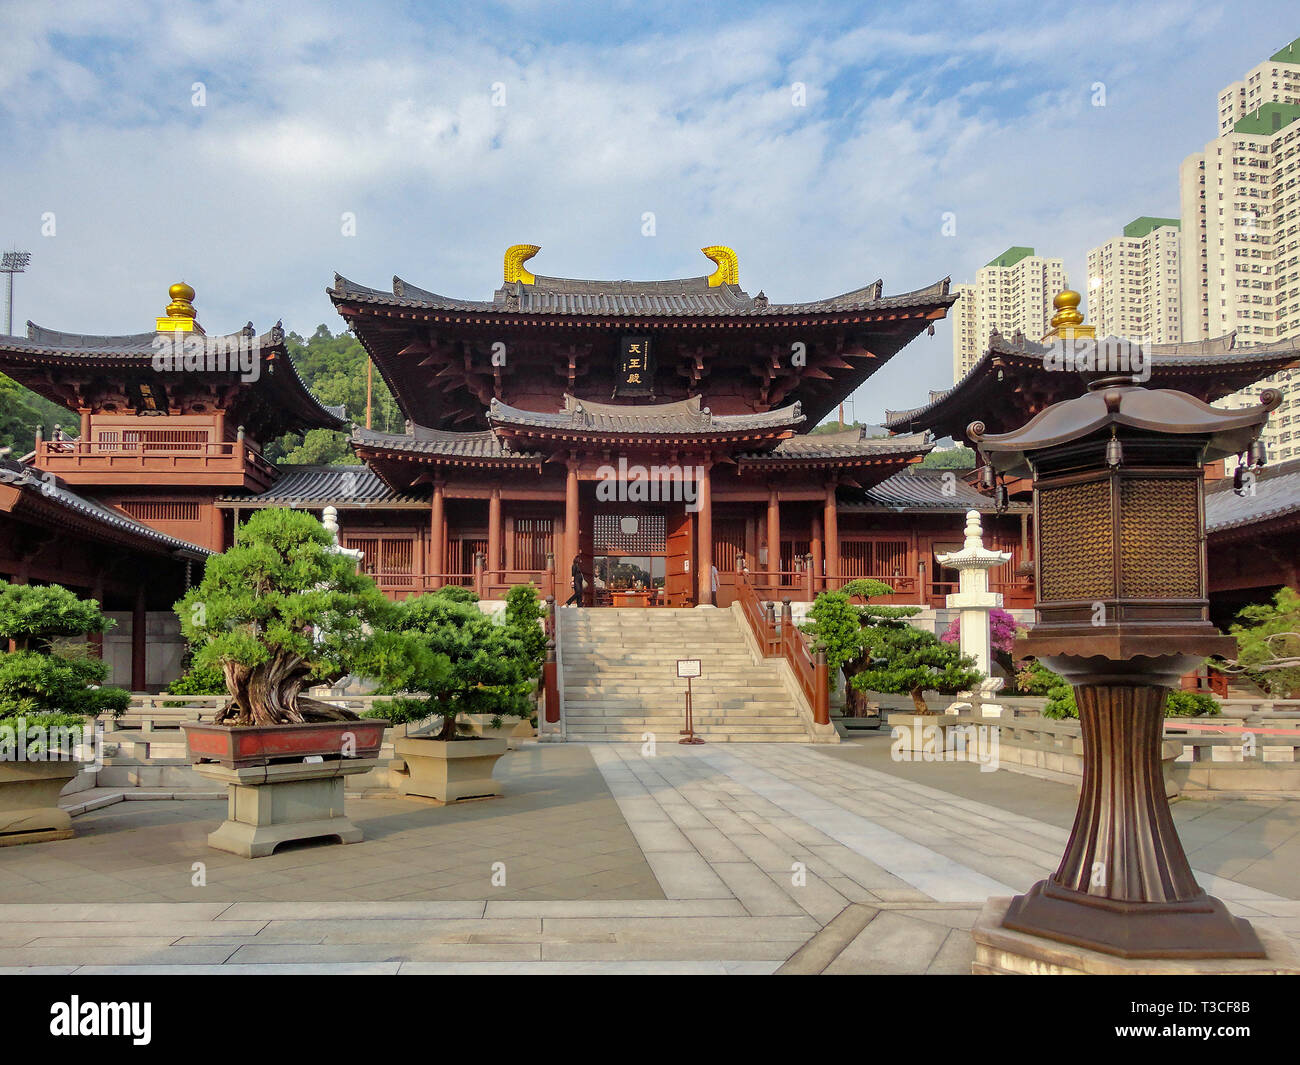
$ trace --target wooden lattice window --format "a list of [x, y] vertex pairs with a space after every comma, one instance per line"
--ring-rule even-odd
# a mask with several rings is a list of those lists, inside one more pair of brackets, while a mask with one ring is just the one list
[[140, 430], [131, 429], [122, 431], [122, 443], [129, 446], [137, 447], [143, 451], [175, 451], [202, 450], [208, 442], [209, 436], [207, 429], [162, 429]]
[[405, 585], [413, 582], [414, 540], [406, 537], [350, 537], [345, 537], [344, 547], [362, 552], [362, 570], [387, 585]]
[[721, 573], [735, 572], [738, 558], [744, 551], [746, 524], [743, 519], [722, 519], [714, 523], [713, 563]]
[[[666, 533], [665, 518], [663, 514], [639, 514], [623, 515], [606, 513], [594, 515], [593, 553], [598, 556], [633, 556], [664, 555], [666, 551]], [[628, 522], [627, 527], [630, 531], [625, 531], [624, 524], [626, 518]]]
[[840, 575], [846, 578], [853, 579], [870, 577], [887, 581], [892, 577], [908, 575], [909, 565], [908, 542], [904, 540], [842, 539], [840, 545]]
[[119, 503], [119, 508], [131, 518], [145, 522], [182, 521], [198, 521], [200, 516], [199, 503], [191, 501], [135, 501]]
[[514, 521], [514, 568], [520, 570], [543, 571], [546, 567], [546, 555], [552, 551], [553, 537], [553, 520], [549, 518], [521, 518]]

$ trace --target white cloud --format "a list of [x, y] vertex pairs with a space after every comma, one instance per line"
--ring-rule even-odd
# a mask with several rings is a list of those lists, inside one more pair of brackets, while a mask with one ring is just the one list
[[[1190, 21], [1177, 5], [1090, 7], [1046, 16], [1034, 5], [995, 16], [942, 4], [859, 16], [852, 9], [667, 7], [654, 27], [641, 7], [562, 9], [530, 3], [446, 13], [426, 23], [409, 5], [176, 3], [108, 7], [91, 3], [0, 9], [0, 128], [10, 161], [0, 179], [0, 240], [33, 250], [32, 272], [19, 280], [17, 318], [87, 332], [142, 331], [162, 308], [168, 283], [182, 276], [197, 288], [201, 318], [211, 330], [283, 320], [298, 331], [340, 324], [323, 292], [336, 270], [379, 287], [394, 273], [444, 293], [484, 299], [498, 283], [503, 248], [526, 239], [545, 246], [532, 267], [546, 273], [594, 277], [690, 276], [710, 269], [696, 249], [717, 241], [738, 247], [745, 287], [783, 301], [817, 298], [885, 277], [888, 292], [914, 288], [949, 274], [959, 281], [1011, 243], [1066, 256], [1072, 279], [1081, 279], [1083, 253], [1137, 214], [1177, 212], [1177, 162], [1212, 136], [1215, 93], [1282, 42], [1264, 19], [1250, 37], [1213, 9]], [[862, 419], [918, 402], [950, 379], [948, 332], [920, 339], [874, 381], [854, 412]], [[1107, 81], [1109, 107], [1088, 106], [1092, 81]], [[43, 211], [57, 212], [58, 237], [38, 236]], [[944, 211], [957, 213], [958, 237], [939, 235]], [[807, 84], [807, 107], [791, 106], [791, 82]], [[658, 236], [639, 235], [644, 211], [656, 212]], [[207, 107], [190, 106], [192, 82], [206, 83]], [[356, 213], [357, 237], [340, 235], [342, 212]], [[492, 83], [505, 84], [507, 107], [492, 107]]]

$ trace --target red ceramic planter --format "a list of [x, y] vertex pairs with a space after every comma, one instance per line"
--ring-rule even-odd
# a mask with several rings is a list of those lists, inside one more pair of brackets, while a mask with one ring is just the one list
[[389, 721], [377, 719], [365, 720], [265, 726], [228, 726], [198, 723], [184, 724], [188, 753], [191, 763], [213, 762], [232, 769], [237, 769], [297, 761], [313, 756], [328, 758], [342, 758], [343, 746], [348, 735], [353, 737], [349, 757], [362, 758], [377, 758]]

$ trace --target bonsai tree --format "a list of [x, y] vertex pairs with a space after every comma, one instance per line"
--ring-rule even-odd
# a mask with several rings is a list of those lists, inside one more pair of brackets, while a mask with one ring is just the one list
[[918, 714], [932, 713], [923, 699], [923, 691], [931, 690], [950, 695], [977, 685], [982, 678], [971, 657], [961, 655], [957, 648], [943, 642], [934, 634], [910, 625], [905, 621], [884, 619], [865, 630], [864, 652], [871, 658], [869, 666], [855, 674], [851, 684], [862, 691], [902, 694], [910, 694]]
[[[476, 601], [465, 601], [465, 589], [445, 588], [433, 593], [410, 598], [397, 605], [395, 628], [419, 643], [425, 652], [423, 664], [404, 680], [401, 690], [411, 694], [399, 695], [383, 708], [372, 711], [397, 723], [417, 722], [440, 716], [442, 724], [433, 739], [454, 740], [457, 731], [469, 729], [462, 714], [490, 714], [493, 727], [500, 727], [503, 717], [529, 718], [532, 713], [531, 693], [539, 665], [535, 641], [507, 616], [506, 624], [498, 624], [480, 611]], [[519, 594], [514, 617], [519, 623], [529, 611]]]
[[15, 648], [0, 655], [0, 722], [16, 726], [19, 718], [26, 729], [74, 728], [105, 712], [119, 717], [129, 703], [129, 693], [120, 688], [104, 686], [110, 670], [84, 639], [88, 634], [105, 632], [114, 622], [104, 617], [97, 601], [80, 599], [62, 586], [15, 585], [0, 581], [0, 639]]
[[808, 612], [809, 622], [801, 629], [826, 651], [832, 687], [837, 685], [839, 672], [843, 671], [848, 683], [845, 708], [848, 716], [862, 716], [866, 701], [864, 691], [853, 684], [854, 676], [870, 667], [870, 658], [865, 652], [867, 644], [866, 628], [884, 622], [893, 622], [915, 615], [920, 608], [883, 606], [869, 603], [854, 603], [855, 599], [868, 600], [873, 597], [892, 594], [893, 588], [884, 582], [871, 579], [857, 579], [846, 583], [841, 590], [821, 592]]
[[388, 629], [397, 605], [387, 599], [369, 576], [357, 572], [356, 559], [339, 551], [321, 524], [313, 516], [290, 509], [258, 510], [240, 530], [239, 543], [208, 561], [202, 582], [176, 604], [182, 630], [194, 651], [191, 673], [221, 669], [230, 700], [215, 721], [243, 726], [353, 719], [357, 715], [300, 694], [313, 684], [331, 684], [353, 672], [395, 684], [424, 665], [423, 650]]
[[[1008, 673], [1012, 672], [1014, 641], [1020, 627], [1013, 616], [1007, 611], [1000, 609], [993, 609], [989, 616], [990, 642], [994, 660]], [[940, 639], [946, 643], [955, 644], [960, 642], [960, 617], [954, 617]]]
[[1238, 620], [1229, 630], [1238, 640], [1238, 657], [1233, 665], [1272, 697], [1287, 698], [1300, 689], [1300, 593], [1290, 587], [1282, 587], [1275, 595], [1272, 603], [1247, 606], [1238, 613]]

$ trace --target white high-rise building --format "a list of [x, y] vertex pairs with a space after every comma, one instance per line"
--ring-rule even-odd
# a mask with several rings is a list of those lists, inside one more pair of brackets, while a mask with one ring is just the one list
[[[1196, 341], [1235, 332], [1237, 346], [1265, 344], [1300, 335], [1300, 42], [1299, 38], [1218, 94], [1218, 137], [1184, 161], [1180, 169], [1183, 340]], [[1300, 457], [1300, 372], [1284, 371], [1223, 402], [1228, 406], [1249, 401], [1264, 387], [1281, 387], [1286, 397], [1283, 406], [1271, 416], [1263, 437], [1273, 460]]]
[[953, 359], [954, 381], [960, 380], [984, 353], [990, 334], [996, 332], [1009, 337], [1019, 332], [1036, 341], [1048, 331], [1053, 312], [1052, 299], [1067, 287], [1063, 259], [1038, 257], [1032, 247], [1012, 247], [977, 271], [975, 283], [954, 286], [952, 290], [961, 296], [951, 311], [953, 322]]
[[1088, 288], [1087, 302], [1089, 317], [1099, 336], [1116, 336], [1147, 343], [1175, 343], [1182, 340], [1179, 219], [1143, 216], [1125, 226], [1122, 234], [1089, 251], [1087, 258]]

